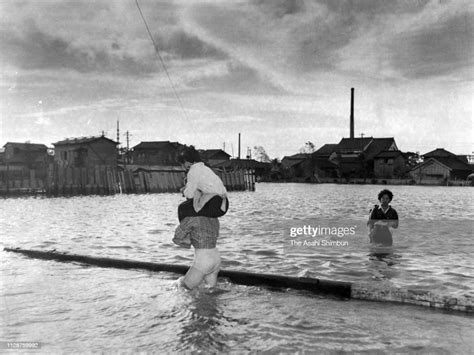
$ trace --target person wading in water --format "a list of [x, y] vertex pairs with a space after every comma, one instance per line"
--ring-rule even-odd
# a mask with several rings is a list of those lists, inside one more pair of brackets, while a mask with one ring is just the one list
[[384, 189], [378, 195], [378, 199], [380, 202], [380, 206], [376, 204], [370, 212], [370, 215], [367, 224], [369, 227], [369, 235], [370, 243], [377, 244], [381, 244], [385, 246], [391, 246], [393, 243], [392, 235], [390, 228], [397, 229], [399, 224], [397, 211], [389, 205], [393, 198], [393, 194], [391, 191]]
[[208, 167], [201, 161], [200, 156], [193, 146], [185, 148], [178, 160], [188, 172], [185, 187], [181, 190], [187, 200], [180, 204], [178, 208], [178, 218], [180, 223], [175, 232], [173, 242], [183, 247], [189, 248], [192, 244], [195, 250], [194, 262], [184, 277], [180, 278], [180, 284], [189, 289], [197, 287], [204, 281], [209, 288], [216, 285], [221, 262], [220, 254], [216, 247], [220, 226], [218, 218], [227, 213], [229, 206], [226, 189], [221, 179]]

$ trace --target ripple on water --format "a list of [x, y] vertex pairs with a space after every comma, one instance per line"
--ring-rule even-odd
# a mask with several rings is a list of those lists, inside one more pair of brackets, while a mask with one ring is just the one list
[[[394, 351], [412, 349], [452, 351], [465, 354], [472, 344], [454, 339], [470, 339], [464, 317], [387, 304], [346, 302], [291, 292], [271, 292], [263, 288], [232, 285], [221, 280], [218, 286], [225, 291], [214, 295], [186, 293], [172, 285], [177, 275], [97, 268], [83, 265], [30, 260], [6, 253], [0, 262], [4, 284], [2, 314], [7, 314], [5, 339], [46, 339], [50, 345], [60, 344], [57, 352], [78, 351], [85, 342], [90, 352], [117, 348], [117, 336], [126, 350], [161, 351], [216, 351], [247, 350], [328, 352], [342, 348], [347, 351]], [[258, 184], [255, 193], [230, 193], [232, 209], [221, 221], [221, 234], [218, 244], [225, 269], [350, 281], [387, 282], [396, 286], [430, 290], [457, 297], [473, 295], [474, 283], [472, 269], [473, 189], [397, 186], [391, 187], [395, 195], [393, 204], [401, 217], [400, 226], [394, 235], [394, 247], [384, 251], [369, 249], [364, 224], [369, 209], [374, 205], [379, 186], [362, 186], [283, 184]], [[166, 263], [191, 264], [194, 251], [176, 247], [171, 241], [176, 223], [176, 207], [181, 200], [179, 194], [139, 195], [42, 199], [0, 199], [0, 227], [3, 245], [111, 257]], [[300, 224], [321, 225], [336, 225], [354, 223], [362, 227], [346, 248], [285, 249], [282, 244], [288, 237], [289, 228]], [[389, 322], [382, 314], [390, 314]]]

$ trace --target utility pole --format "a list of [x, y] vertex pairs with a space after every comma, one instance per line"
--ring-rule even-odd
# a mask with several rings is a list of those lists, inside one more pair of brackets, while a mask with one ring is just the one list
[[238, 133], [238, 159], [242, 158], [241, 157], [241, 133]]
[[129, 152], [129, 131], [126, 131], [126, 145], [127, 143], [126, 150], [126, 157], [127, 163], [130, 163]]
[[351, 88], [351, 97], [350, 116], [350, 137], [351, 139], [354, 138], [354, 88]]
[[121, 144], [120, 143], [120, 137], [119, 124], [119, 120], [117, 120], [117, 145]]

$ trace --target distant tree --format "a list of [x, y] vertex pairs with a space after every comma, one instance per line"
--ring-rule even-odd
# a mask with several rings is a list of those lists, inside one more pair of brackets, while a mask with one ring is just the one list
[[423, 159], [419, 152], [418, 151], [416, 152], [406, 152], [405, 155], [407, 159], [407, 164], [410, 169], [422, 162], [423, 162]]
[[254, 151], [253, 153], [255, 160], [262, 162], [270, 162], [271, 160], [267, 153], [266, 153], [264, 148], [261, 146], [254, 146]]
[[304, 146], [300, 149], [300, 153], [309, 154], [310, 154], [316, 151], [315, 146], [311, 141], [307, 141]]

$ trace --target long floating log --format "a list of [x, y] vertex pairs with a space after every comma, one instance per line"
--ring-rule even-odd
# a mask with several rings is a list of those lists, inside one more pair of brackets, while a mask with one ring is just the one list
[[[232, 282], [236, 284], [255, 286], [264, 286], [278, 288], [289, 288], [309, 291], [318, 294], [330, 294], [346, 298], [350, 298], [351, 292], [351, 284], [346, 282], [323, 280], [312, 278], [289, 277], [285, 276], [265, 274], [258, 274], [239, 271], [219, 270], [219, 276], [227, 278]], [[76, 262], [103, 267], [126, 269], [141, 269], [159, 272], [171, 272], [179, 274], [185, 274], [188, 270], [190, 266], [145, 262], [111, 258], [97, 257], [51, 251], [30, 250], [17, 248], [4, 248], [5, 251], [20, 253], [32, 258], [48, 260], [54, 260], [66, 262]]]
[[[263, 286], [275, 288], [288, 288], [309, 291], [316, 294], [329, 294], [344, 298], [349, 298], [363, 300], [391, 302], [416, 305], [470, 313], [474, 313], [473, 300], [469, 295], [456, 298], [448, 296], [437, 295], [428, 291], [404, 289], [390, 285], [375, 283], [358, 283], [324, 280], [314, 278], [294, 277], [266, 274], [260, 274], [238, 271], [220, 270], [218, 276], [228, 278], [232, 283], [251, 286]], [[15, 248], [4, 248], [5, 251], [23, 254], [32, 258], [65, 262], [77, 262], [102, 267], [126, 269], [141, 269], [159, 272], [170, 272], [184, 275], [188, 271], [189, 266], [181, 265], [156, 263], [88, 256], [50, 251], [44, 251]]]

